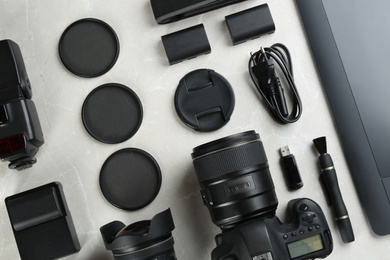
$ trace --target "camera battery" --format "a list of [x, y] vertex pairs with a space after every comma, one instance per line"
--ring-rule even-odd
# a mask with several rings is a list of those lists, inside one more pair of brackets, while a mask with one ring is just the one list
[[80, 250], [80, 246], [71, 216], [66, 203], [61, 184], [57, 182], [49, 184], [8, 197], [5, 200], [6, 205], [20, 256], [22, 260], [47, 260], [60, 258], [76, 252]]
[[184, 60], [194, 58], [202, 54], [207, 54], [211, 52], [211, 48], [207, 37], [205, 29], [203, 23], [195, 26], [165, 35], [161, 37], [164, 48], [170, 64], [171, 65], [178, 63]]
[[273, 33], [275, 30], [275, 25], [272, 18], [269, 8], [267, 4], [263, 4], [237, 13], [235, 13], [225, 17], [226, 23], [230, 33], [233, 44], [234, 45], [244, 42], [247, 40], [256, 38], [262, 35], [267, 34]]

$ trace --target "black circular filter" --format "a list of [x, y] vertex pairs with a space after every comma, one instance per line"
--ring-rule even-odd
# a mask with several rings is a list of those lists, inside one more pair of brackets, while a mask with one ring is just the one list
[[151, 155], [144, 151], [136, 148], [125, 148], [114, 153], [107, 159], [102, 167], [100, 174], [100, 185], [102, 193], [110, 203], [119, 208], [127, 210], [134, 210], [142, 208], [152, 202], [159, 192], [161, 185], [161, 171], [156, 161]]
[[143, 115], [142, 104], [135, 92], [129, 88], [123, 85], [115, 83], [110, 83], [98, 87], [89, 94], [85, 100], [82, 109], [82, 118], [84, 126], [90, 135], [99, 141], [111, 144], [119, 143], [127, 140], [135, 134], [141, 125]]
[[91, 18], [85, 18], [77, 21], [68, 26], [61, 37], [59, 45], [59, 54], [63, 63], [68, 70], [76, 75], [89, 78], [99, 76], [105, 73], [111, 69], [117, 60], [119, 53], [119, 41], [117, 36], [113, 29], [106, 23], [100, 20]]

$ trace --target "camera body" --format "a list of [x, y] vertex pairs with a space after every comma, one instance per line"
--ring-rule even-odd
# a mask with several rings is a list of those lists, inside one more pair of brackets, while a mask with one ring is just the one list
[[20, 170], [31, 167], [36, 161], [34, 157], [38, 151], [40, 146], [44, 143], [43, 136], [36, 108], [34, 103], [31, 99], [32, 95], [32, 91], [27, 73], [19, 46], [14, 42], [10, 40], [2, 40], [0, 43], [0, 157], [2, 161], [10, 161], [9, 168]]
[[289, 202], [287, 213], [288, 224], [283, 224], [276, 216], [278, 201], [264, 148], [259, 135], [253, 130], [232, 135], [195, 147], [192, 154], [193, 164], [201, 190], [201, 196], [210, 213], [212, 221], [221, 228], [222, 233], [216, 236], [217, 247], [212, 251], [212, 260], [298, 260], [320, 258], [324, 258], [332, 252], [333, 246], [331, 234], [325, 217], [319, 205], [307, 198], [296, 199]]
[[332, 237], [325, 217], [319, 205], [307, 198], [291, 200], [288, 204], [287, 216], [290, 223], [283, 224], [276, 216], [265, 218], [257, 218], [241, 223], [232, 229], [226, 230], [216, 236], [217, 247], [212, 251], [212, 260], [285, 260], [289, 259], [298, 260], [306, 259], [323, 258], [329, 255], [333, 249]]

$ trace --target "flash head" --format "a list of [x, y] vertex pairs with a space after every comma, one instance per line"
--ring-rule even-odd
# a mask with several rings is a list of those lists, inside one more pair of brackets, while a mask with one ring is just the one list
[[14, 42], [10, 40], [2, 40], [0, 43], [0, 159], [3, 161], [10, 161], [9, 168], [19, 170], [31, 167], [38, 160], [33, 156], [38, 152], [39, 148], [44, 142], [43, 135], [35, 105], [32, 100], [32, 92], [30, 83], [19, 46]]

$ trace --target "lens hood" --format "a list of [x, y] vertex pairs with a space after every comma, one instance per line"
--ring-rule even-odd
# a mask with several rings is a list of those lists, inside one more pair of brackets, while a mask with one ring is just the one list
[[169, 257], [165, 259], [176, 259], [173, 247], [174, 241], [171, 232], [175, 227], [173, 221], [170, 209], [168, 209], [156, 215], [150, 220], [145, 220], [137, 222], [127, 226], [119, 221], [114, 221], [103, 226], [100, 229], [105, 245], [106, 249], [112, 251], [115, 259], [123, 259], [127, 260], [136, 259], [149, 259], [154, 256], [164, 255]]

